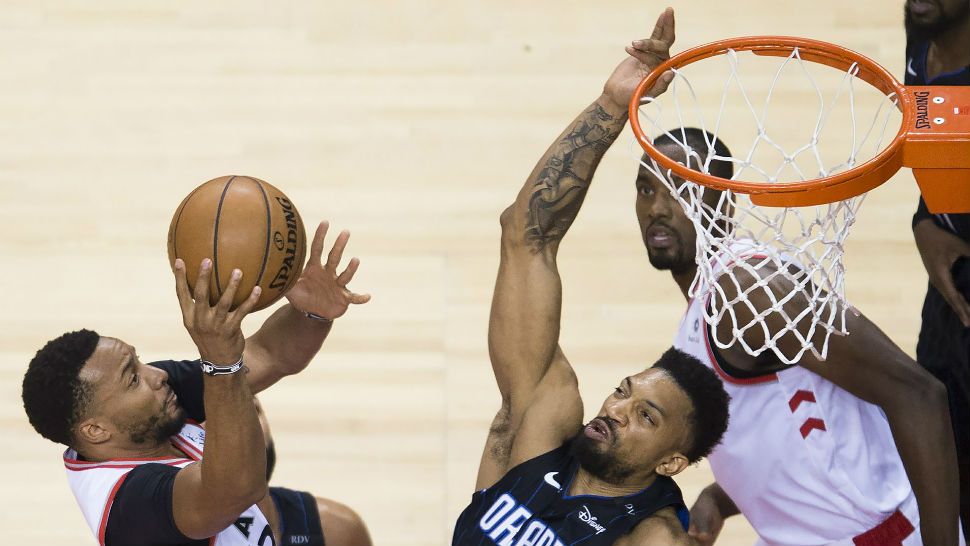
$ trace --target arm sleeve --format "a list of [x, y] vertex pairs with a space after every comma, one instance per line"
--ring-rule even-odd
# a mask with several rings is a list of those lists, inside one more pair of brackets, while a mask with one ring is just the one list
[[168, 376], [168, 382], [178, 398], [179, 405], [185, 410], [188, 417], [198, 423], [205, 422], [203, 377], [199, 360], [191, 361], [168, 361], [150, 362], [150, 364], [167, 372]]
[[108, 516], [105, 537], [105, 546], [131, 546], [163, 544], [194, 546], [208, 544], [208, 540], [194, 540], [184, 536], [175, 525], [173, 511], [173, 490], [175, 478], [180, 469], [163, 464], [149, 463], [138, 466], [129, 473], [116, 494]]

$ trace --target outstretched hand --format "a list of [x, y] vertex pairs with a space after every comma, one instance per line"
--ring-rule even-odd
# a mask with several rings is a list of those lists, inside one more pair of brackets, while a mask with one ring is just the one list
[[323, 220], [318, 226], [311, 245], [310, 256], [301, 276], [285, 296], [296, 309], [332, 320], [342, 316], [347, 310], [350, 304], [364, 304], [372, 297], [368, 294], [358, 294], [350, 291], [347, 287], [357, 270], [360, 262], [358, 258], [352, 258], [346, 268], [338, 275], [337, 270], [350, 236], [349, 231], [341, 231], [328, 254], [327, 263], [321, 263], [325, 237], [329, 228], [329, 223]]
[[[604, 87], [604, 94], [619, 107], [626, 108], [636, 87], [649, 73], [663, 62], [670, 58], [670, 49], [675, 39], [675, 21], [673, 8], [668, 8], [658, 17], [651, 38], [636, 40], [624, 49], [630, 56], [618, 65]], [[648, 94], [653, 97], [664, 92], [673, 78], [673, 73], [668, 71], [657, 82]]]
[[241, 320], [255, 307], [261, 292], [260, 286], [254, 287], [248, 298], [234, 310], [230, 310], [234, 297], [242, 278], [242, 271], [234, 269], [229, 283], [216, 305], [209, 305], [209, 289], [212, 272], [212, 262], [209, 258], [202, 261], [197, 279], [194, 285], [194, 293], [190, 294], [184, 261], [178, 258], [173, 266], [176, 279], [176, 290], [183, 318], [183, 324], [198, 348], [202, 359], [216, 364], [225, 365], [233, 364], [241, 358], [245, 344], [245, 339], [241, 330]]

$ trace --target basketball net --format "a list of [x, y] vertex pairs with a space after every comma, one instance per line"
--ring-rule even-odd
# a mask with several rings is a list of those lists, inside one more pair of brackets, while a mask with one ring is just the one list
[[[753, 204], [749, 195], [727, 190], [720, 191], [679, 178], [647, 155], [639, 163], [667, 186], [695, 227], [697, 273], [688, 295], [705, 300], [704, 316], [716, 345], [723, 349], [737, 344], [754, 357], [771, 350], [785, 364], [797, 363], [807, 350], [824, 361], [831, 334], [846, 335], [845, 313], [850, 307], [844, 295], [844, 243], [865, 195], [816, 206], [764, 207]], [[754, 92], [745, 87], [742, 66], [752, 55], [743, 56], [733, 49], [715, 58], [726, 62], [727, 79], [717, 100], [700, 100], [684, 69], [676, 69], [668, 91], [657, 98], [643, 97], [639, 107], [639, 121], [644, 133], [656, 138], [663, 134], [689, 158], [689, 167], [709, 175], [714, 161], [729, 161], [735, 168], [731, 179], [772, 183], [798, 182], [832, 175], [868, 160], [884, 147], [888, 126], [900, 117], [895, 94], [872, 93], [859, 103], [858, 68], [855, 64], [838, 76], [825, 94], [796, 48], [787, 57], [757, 58], [750, 61], [780, 63], [775, 70], [762, 71], [762, 85]], [[770, 104], [778, 88], [792, 94], [792, 73], [809, 84], [794, 82], [802, 96], [809, 89], [818, 110], [799, 128], [777, 111], [772, 115]], [[686, 126], [699, 127], [716, 138], [723, 135], [735, 158], [716, 154], [713, 140], [705, 136], [703, 148], [689, 145], [687, 135], [675, 129]], [[820, 145], [824, 135], [830, 135], [834, 126], [838, 126], [840, 150]], [[710, 76], [712, 62], [707, 62], [700, 77]], [[746, 149], [741, 141], [745, 134], [751, 139]]]

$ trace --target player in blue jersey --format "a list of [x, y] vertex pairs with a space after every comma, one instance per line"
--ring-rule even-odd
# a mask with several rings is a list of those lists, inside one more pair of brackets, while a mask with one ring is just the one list
[[[501, 261], [492, 304], [489, 332], [490, 357], [503, 402], [490, 428], [479, 470], [476, 493], [456, 524], [453, 545], [554, 546], [581, 543], [585, 546], [639, 544], [678, 545], [691, 543], [686, 533], [687, 514], [679, 489], [671, 478], [710, 451], [719, 441], [727, 425], [727, 396], [717, 377], [691, 356], [671, 348], [653, 367], [622, 379], [591, 422], [583, 426], [583, 407], [574, 372], [558, 344], [562, 293], [557, 261], [558, 245], [579, 211], [602, 151], [616, 139], [627, 122], [627, 106], [635, 86], [647, 72], [668, 57], [674, 37], [674, 15], [669, 8], [659, 18], [651, 38], [634, 42], [626, 49], [630, 56], [615, 69], [601, 94], [559, 137], [540, 160], [512, 205], [502, 213]], [[661, 93], [671, 81], [668, 73], [652, 92]]]

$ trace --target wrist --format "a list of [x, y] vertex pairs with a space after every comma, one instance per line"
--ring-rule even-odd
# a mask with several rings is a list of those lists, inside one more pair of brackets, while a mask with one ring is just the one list
[[232, 375], [244, 369], [243, 360], [242, 355], [236, 361], [230, 364], [222, 364], [209, 361], [204, 358], [200, 361], [203, 373], [210, 376], [227, 375]]
[[595, 101], [601, 108], [615, 119], [624, 119], [628, 117], [629, 111], [629, 107], [628, 103], [618, 104], [605, 92]]

